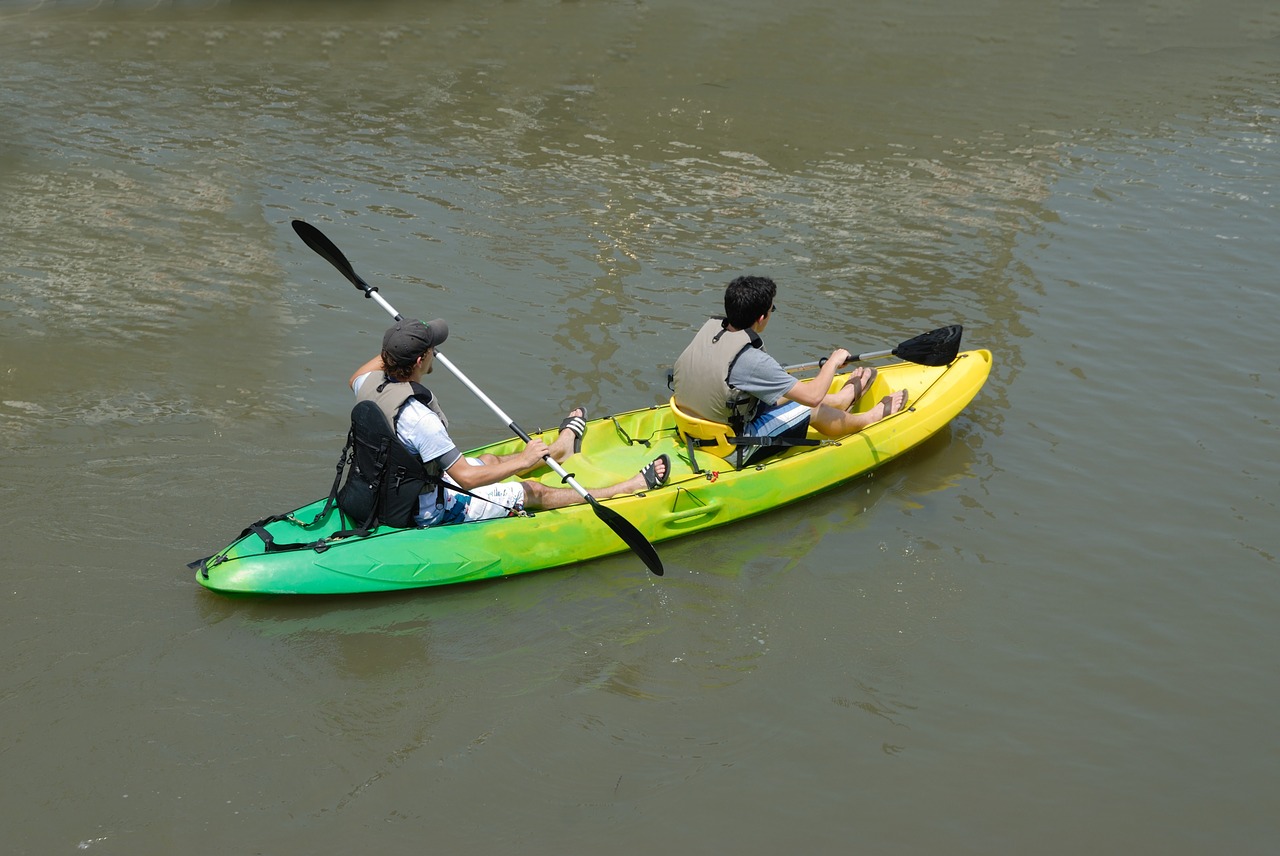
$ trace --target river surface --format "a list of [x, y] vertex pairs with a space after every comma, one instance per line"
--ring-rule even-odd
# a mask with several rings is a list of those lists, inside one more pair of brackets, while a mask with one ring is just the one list
[[[0, 2], [0, 494], [5, 522], [0, 567], [0, 836], [12, 854], [1116, 853], [1269, 854], [1280, 851], [1280, 455], [1280, 298], [1280, 8], [1273, 2], [670, 0], [420, 2], [416, 3]], [[293, 235], [293, 217], [317, 224], [402, 313], [450, 320], [449, 357], [524, 427], [552, 426], [576, 403], [599, 415], [665, 400], [665, 370], [738, 272], [768, 273], [781, 284], [769, 349], [787, 363], [886, 347], [943, 324], [964, 324], [966, 345], [995, 353], [990, 382], [947, 430], [907, 457], [837, 491], [743, 524], [659, 546], [667, 575], [654, 578], [631, 554], [502, 581], [385, 597], [228, 599], [201, 588], [188, 568], [254, 521], [325, 494], [348, 424], [347, 376], [375, 351], [388, 318]], [[432, 376], [464, 446], [505, 437], [505, 428], [454, 379]]]

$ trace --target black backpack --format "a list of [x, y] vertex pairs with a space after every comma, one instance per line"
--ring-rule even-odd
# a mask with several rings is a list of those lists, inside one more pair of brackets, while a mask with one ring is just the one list
[[419, 496], [433, 484], [443, 491], [441, 479], [431, 475], [421, 460], [406, 448], [396, 435], [394, 428], [380, 408], [372, 400], [355, 404], [351, 416], [352, 423], [341, 462], [349, 461], [346, 481], [336, 493], [337, 506], [358, 530], [369, 531], [379, 525], [403, 528], [414, 527], [419, 505]]

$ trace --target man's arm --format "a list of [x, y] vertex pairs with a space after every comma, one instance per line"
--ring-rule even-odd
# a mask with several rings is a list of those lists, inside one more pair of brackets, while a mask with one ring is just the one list
[[810, 407], [820, 404], [828, 393], [836, 373], [849, 357], [850, 353], [842, 348], [836, 348], [821, 368], [817, 376], [807, 381], [797, 381], [782, 397], [788, 400], [794, 401]]
[[446, 471], [452, 480], [461, 487], [468, 490], [495, 483], [533, 468], [550, 452], [546, 443], [538, 438], [533, 438], [520, 452], [499, 457], [488, 455], [484, 456], [479, 464], [473, 464], [467, 461], [465, 457], [459, 457]]
[[380, 355], [368, 361], [355, 371], [348, 382], [348, 388], [351, 388], [357, 378], [362, 375], [372, 371], [386, 371]]

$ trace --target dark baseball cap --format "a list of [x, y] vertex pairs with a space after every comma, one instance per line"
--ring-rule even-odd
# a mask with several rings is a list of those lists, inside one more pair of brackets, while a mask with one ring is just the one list
[[446, 322], [442, 319], [435, 319], [426, 324], [416, 319], [402, 319], [387, 330], [383, 340], [383, 350], [397, 362], [412, 362], [430, 348], [437, 347], [447, 339], [448, 331]]

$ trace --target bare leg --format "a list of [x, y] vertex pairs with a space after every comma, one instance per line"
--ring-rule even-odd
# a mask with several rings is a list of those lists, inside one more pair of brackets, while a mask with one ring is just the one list
[[[561, 430], [555, 441], [549, 445], [551, 457], [558, 462], [562, 463], [573, 454], [575, 435], [568, 428]], [[570, 411], [569, 416], [585, 417], [585, 410], [580, 407], [575, 407]]]
[[823, 403], [814, 408], [811, 413], [810, 424], [823, 435], [830, 437], [839, 437], [858, 432], [892, 414], [900, 411], [905, 408], [907, 401], [907, 391], [903, 389], [885, 397], [868, 411], [862, 412], [851, 412]]
[[857, 403], [874, 382], [878, 373], [876, 369], [864, 366], [859, 366], [851, 373], [849, 378], [839, 391], [825, 395], [822, 404], [841, 410], [847, 410]]
[[[577, 491], [570, 488], [551, 487], [535, 481], [523, 481], [526, 498], [525, 504], [527, 508], [538, 510], [546, 510], [564, 507], [580, 503], [584, 501]], [[587, 490], [595, 499], [605, 499], [618, 495], [643, 491], [648, 486], [642, 473], [639, 473], [625, 481], [609, 487]], [[667, 475], [664, 461], [658, 460], [656, 464], [656, 474], [661, 482]]]
[[[575, 436], [573, 432], [568, 429], [563, 429], [556, 440], [548, 446], [551, 457], [558, 463], [562, 463], [573, 454]], [[491, 464], [506, 460], [515, 456], [497, 456], [490, 453], [484, 453], [477, 458], [483, 463]], [[585, 416], [585, 411], [580, 407], [575, 407], [569, 415]], [[530, 469], [536, 469], [543, 464], [539, 464]], [[529, 472], [529, 469], [522, 472]]]

